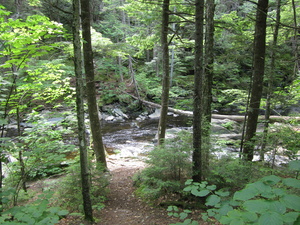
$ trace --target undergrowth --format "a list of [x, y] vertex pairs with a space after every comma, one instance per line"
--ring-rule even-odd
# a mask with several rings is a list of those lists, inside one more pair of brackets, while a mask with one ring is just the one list
[[147, 162], [148, 167], [134, 177], [134, 183], [138, 188], [136, 192], [138, 195], [143, 197], [147, 199], [156, 199], [160, 197], [164, 197], [181, 191], [185, 179], [191, 175], [191, 171], [192, 167], [190, 159], [191, 153], [191, 143], [190, 139], [191, 137], [189, 133], [182, 131], [184, 132], [179, 133], [176, 137], [171, 139], [167, 139], [163, 145], [157, 147], [149, 153]]

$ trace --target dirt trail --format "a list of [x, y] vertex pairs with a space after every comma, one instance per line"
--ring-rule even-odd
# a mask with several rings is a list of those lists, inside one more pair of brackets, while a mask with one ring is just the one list
[[166, 225], [177, 221], [173, 218], [170, 218], [167, 214], [166, 209], [156, 207], [152, 207], [141, 200], [141, 199], [134, 195], [134, 188], [132, 179], [133, 175], [146, 166], [140, 159], [129, 158], [125, 159], [120, 158], [116, 159], [108, 159], [108, 166], [112, 175], [109, 187], [111, 192], [108, 194], [105, 208], [101, 210], [100, 215], [94, 215], [102, 220], [96, 224], [107, 225]]

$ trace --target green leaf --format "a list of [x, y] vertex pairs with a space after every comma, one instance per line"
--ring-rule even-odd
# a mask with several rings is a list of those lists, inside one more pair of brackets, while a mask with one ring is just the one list
[[269, 210], [270, 204], [270, 203], [265, 200], [261, 199], [256, 199], [258, 200], [249, 200], [245, 202], [244, 203], [243, 205], [246, 210], [252, 212], [260, 213], [260, 214], [265, 212]]
[[281, 202], [277, 201], [272, 201], [268, 202], [270, 203], [269, 210], [270, 208], [270, 211], [276, 212], [280, 214], [284, 214], [286, 211], [286, 209], [285, 204], [284, 206]]
[[269, 212], [262, 214], [258, 220], [258, 225], [283, 225], [283, 219], [281, 215], [275, 212]]
[[250, 188], [257, 189], [259, 193], [269, 192], [273, 189], [271, 187], [264, 182], [262, 181], [258, 181], [247, 185], [247, 188]]
[[183, 191], [188, 192], [190, 192], [193, 188], [193, 186], [188, 186], [184, 188]]
[[300, 173], [300, 160], [293, 160], [295, 161], [290, 161], [289, 164], [289, 169], [295, 171], [299, 171]]
[[290, 213], [285, 213], [287, 214], [283, 215], [283, 221], [286, 223], [294, 223], [300, 215], [299, 212], [288, 212]]
[[251, 188], [246, 188], [242, 190], [235, 193], [233, 197], [234, 200], [240, 200], [245, 201], [250, 199], [254, 197], [260, 193], [255, 189]]
[[300, 180], [292, 178], [286, 178], [284, 179], [283, 180], [283, 184], [285, 184], [287, 186], [296, 188], [300, 188]]
[[186, 218], [187, 218], [188, 214], [189, 213], [183, 212], [181, 212], [180, 215], [180, 219], [183, 220]]
[[191, 192], [192, 194], [198, 197], [202, 197], [206, 196], [211, 192], [209, 190], [205, 190], [199, 191], [197, 189], [193, 189]]
[[277, 176], [273, 175], [268, 176], [264, 177], [261, 179], [261, 180], [266, 183], [270, 185], [274, 185], [278, 183], [280, 180], [281, 182], [281, 178]]
[[216, 185], [210, 185], [206, 187], [207, 189], [212, 191], [216, 189], [217, 188]]
[[222, 216], [227, 214], [228, 212], [233, 210], [233, 207], [227, 204], [225, 205], [224, 205], [218, 210], [219, 214], [223, 215]]
[[242, 216], [244, 220], [244, 221], [251, 222], [255, 222], [258, 218], [257, 214], [253, 212], [242, 212]]
[[215, 216], [216, 213], [215, 213], [214, 209], [208, 209], [207, 212], [208, 216], [211, 217]]
[[222, 199], [218, 196], [216, 195], [212, 195], [208, 197], [206, 201], [205, 205], [210, 206], [214, 206], [220, 202], [221, 200]]
[[215, 194], [221, 196], [222, 197], [226, 197], [230, 195], [230, 192], [228, 191], [224, 191], [218, 190], [220, 191], [216, 191]]
[[230, 225], [244, 225], [245, 224], [242, 218], [237, 218], [233, 219], [230, 223]]
[[300, 198], [299, 196], [290, 194], [291, 195], [286, 195], [281, 198], [280, 201], [282, 203], [288, 208], [298, 211], [300, 211]]
[[188, 179], [185, 183], [186, 187], [187, 185], [191, 185], [193, 182], [193, 180], [192, 179]]

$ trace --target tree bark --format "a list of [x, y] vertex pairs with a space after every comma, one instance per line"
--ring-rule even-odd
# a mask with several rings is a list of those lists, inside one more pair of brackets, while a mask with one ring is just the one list
[[193, 180], [196, 182], [200, 182], [202, 179], [202, 167], [203, 163], [202, 146], [202, 137], [203, 129], [202, 125], [203, 113], [203, 91], [202, 87], [203, 81], [203, 32], [204, 8], [204, 0], [196, 0], [195, 3], [195, 60], [194, 89], [193, 115], [193, 154], [192, 158], [193, 162]]
[[300, 6], [296, 6], [295, 1], [296, 0], [292, 0], [293, 15], [294, 25], [294, 34], [293, 47], [295, 59], [294, 74], [294, 78], [296, 77], [300, 70], [300, 62], [298, 48], [299, 27], [297, 21], [297, 13], [296, 8]]
[[265, 148], [267, 144], [267, 140], [269, 127], [270, 119], [271, 108], [271, 104], [273, 92], [273, 87], [275, 72], [275, 68], [276, 52], [278, 36], [280, 23], [281, 15], [281, 0], [277, 0], [276, 9], [276, 21], [274, 29], [273, 38], [273, 40], [271, 52], [270, 73], [268, 76], [268, 81], [267, 96], [266, 103], [265, 120], [264, 127], [262, 144], [260, 152], [260, 161], [264, 161], [264, 156]]
[[86, 130], [84, 120], [84, 103], [83, 99], [84, 93], [83, 87], [84, 81], [83, 83], [82, 64], [82, 56], [80, 36], [79, 32], [80, 30], [80, 0], [73, 0], [73, 37], [74, 59], [74, 64], [76, 80], [76, 106], [78, 129], [78, 134], [80, 155], [81, 177], [82, 194], [83, 200], [83, 204], [85, 219], [90, 222], [94, 222], [93, 216], [92, 205], [90, 195], [90, 182], [89, 176], [87, 151], [86, 134]]
[[82, 20], [82, 38], [83, 36], [84, 65], [86, 77], [86, 89], [89, 115], [91, 131], [93, 140], [93, 147], [96, 157], [97, 163], [101, 163], [105, 168], [107, 167], [105, 155], [105, 151], [102, 138], [102, 134], [99, 115], [99, 111], [96, 98], [96, 90], [94, 78], [94, 68], [92, 47], [91, 42], [90, 19], [90, 13], [89, 0], [81, 0]]
[[256, 22], [255, 28], [254, 47], [253, 70], [253, 75], [252, 73], [253, 80], [251, 92], [251, 96], [249, 106], [247, 122], [245, 138], [243, 153], [243, 158], [247, 161], [252, 161], [254, 152], [254, 146], [255, 142], [254, 139], [256, 131], [259, 113], [261, 99], [262, 95], [265, 60], [266, 40], [266, 22], [268, 6], [268, 0], [259, 0], [257, 5]]
[[168, 104], [169, 100], [170, 79], [169, 74], [169, 56], [168, 39], [168, 35], [169, 13], [169, 0], [164, 0], [163, 2], [162, 17], [162, 29], [161, 40], [162, 50], [163, 58], [162, 56], [163, 66], [163, 76], [162, 91], [161, 110], [159, 123], [158, 130], [158, 143], [159, 145], [163, 143], [164, 141], [166, 129], [167, 121]]
[[211, 111], [212, 97], [213, 71], [214, 55], [213, 56], [214, 40], [214, 19], [215, 5], [214, 0], [206, 0], [206, 9], [205, 42], [204, 72], [203, 85], [203, 114], [204, 112], [203, 121], [203, 132], [202, 136], [203, 142], [203, 164], [202, 169], [203, 173], [202, 174], [204, 179], [208, 172], [209, 162], [210, 139], [211, 121], [212, 115]]

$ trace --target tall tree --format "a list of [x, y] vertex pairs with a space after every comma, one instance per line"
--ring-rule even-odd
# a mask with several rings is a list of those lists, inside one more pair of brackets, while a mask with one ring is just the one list
[[211, 106], [212, 102], [212, 94], [213, 74], [214, 52], [213, 50], [214, 46], [214, 20], [215, 4], [214, 0], [206, 0], [206, 7], [205, 22], [206, 20], [205, 29], [205, 48], [204, 67], [203, 90], [203, 114], [204, 112], [203, 121], [203, 135], [202, 133], [203, 145], [203, 175], [207, 174], [208, 168], [209, 159], [210, 141]]
[[169, 15], [169, 7], [170, 1], [168, 0], [164, 0], [163, 2], [162, 13], [162, 28], [161, 39], [162, 51], [163, 73], [163, 87], [161, 105], [161, 110], [159, 123], [158, 132], [158, 144], [162, 144], [164, 140], [165, 136], [167, 120], [168, 105], [169, 99], [170, 80], [169, 71], [169, 50], [168, 45]]
[[246, 161], [252, 161], [254, 153], [254, 146], [255, 142], [254, 139], [257, 127], [258, 118], [263, 88], [263, 84], [265, 61], [266, 39], [266, 23], [268, 7], [268, 0], [259, 0], [257, 4], [256, 19], [255, 30], [254, 43], [254, 47], [252, 82], [251, 94], [249, 106], [245, 137], [244, 147], [243, 152], [244, 156], [243, 156]]
[[276, 19], [274, 27], [273, 40], [273, 42], [271, 46], [271, 51], [270, 55], [271, 59], [270, 66], [270, 71], [268, 75], [267, 84], [267, 95], [266, 104], [265, 119], [263, 137], [261, 149], [260, 154], [260, 160], [264, 162], [264, 154], [267, 143], [267, 138], [268, 134], [271, 111], [271, 103], [272, 99], [274, 82], [275, 76], [275, 68], [276, 56], [278, 37], [280, 24], [281, 14], [281, 0], [277, 0], [276, 3]]
[[299, 73], [300, 69], [300, 62], [298, 49], [299, 49], [298, 45], [299, 33], [299, 26], [297, 20], [297, 13], [296, 9], [300, 6], [296, 6], [295, 0], [292, 0], [293, 15], [294, 29], [293, 45], [293, 49], [295, 58], [294, 75], [295, 76]]
[[88, 108], [91, 129], [93, 141], [93, 146], [96, 157], [97, 163], [102, 163], [105, 168], [107, 167], [105, 155], [105, 151], [102, 138], [101, 123], [100, 125], [99, 111], [97, 102], [96, 97], [96, 88], [95, 84], [94, 77], [95, 76], [94, 71], [93, 54], [91, 40], [91, 28], [90, 30], [91, 25], [90, 18], [91, 20], [90, 9], [90, 0], [81, 0], [81, 5], [82, 31], [82, 35], [83, 39], [84, 65], [86, 77], [86, 89]]
[[91, 222], [93, 221], [92, 206], [90, 195], [90, 183], [88, 165], [87, 149], [86, 136], [86, 131], [84, 119], [84, 101], [83, 103], [84, 95], [83, 84], [84, 84], [83, 80], [82, 67], [82, 56], [80, 36], [80, 0], [73, 0], [73, 37], [74, 59], [74, 64], [76, 80], [76, 109], [77, 113], [78, 133], [79, 146], [80, 154], [81, 176], [81, 182], [83, 201], [83, 205], [85, 217], [86, 220]]
[[203, 41], [204, 33], [203, 35], [204, 13], [204, 0], [196, 0], [195, 3], [195, 63], [194, 86], [193, 119], [193, 164], [193, 180], [198, 182], [202, 180], [202, 167], [203, 163], [202, 144], [202, 138], [203, 126], [202, 128], [203, 110], [202, 106], [203, 100], [203, 91], [202, 87], [203, 81]]

